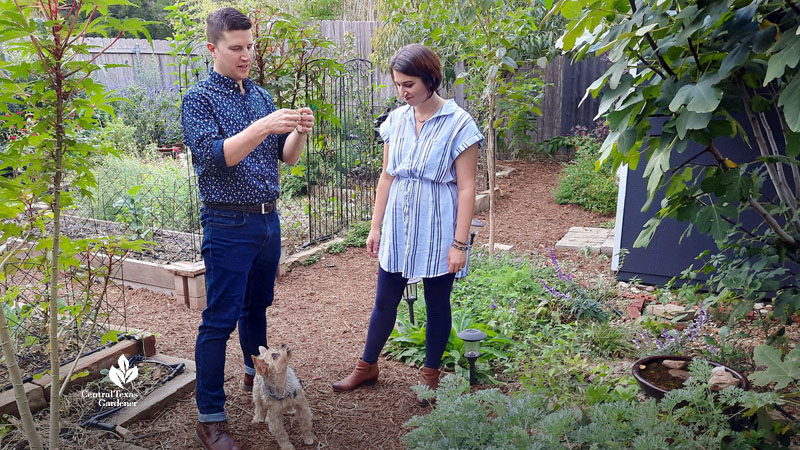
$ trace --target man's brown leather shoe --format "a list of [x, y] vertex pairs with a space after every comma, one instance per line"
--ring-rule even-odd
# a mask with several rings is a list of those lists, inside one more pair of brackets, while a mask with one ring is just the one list
[[338, 381], [332, 385], [333, 389], [340, 392], [353, 390], [363, 385], [372, 385], [377, 383], [379, 372], [377, 364], [369, 364], [359, 359], [355, 368], [348, 376], [343, 379]]
[[208, 422], [210, 423], [197, 422], [196, 428], [195, 439], [205, 450], [240, 450], [240, 447], [233, 438], [229, 432], [227, 422], [224, 421], [220, 422]]
[[252, 375], [245, 373], [243, 380], [242, 385], [243, 390], [247, 392], [252, 392], [253, 388], [254, 379], [254, 375]]
[[[435, 369], [423, 366], [421, 377], [421, 384], [428, 386], [431, 390], [435, 390], [438, 388], [440, 371], [439, 369]], [[420, 406], [427, 406], [435, 404], [435, 398], [427, 399], [423, 399], [417, 395], [417, 404]]]

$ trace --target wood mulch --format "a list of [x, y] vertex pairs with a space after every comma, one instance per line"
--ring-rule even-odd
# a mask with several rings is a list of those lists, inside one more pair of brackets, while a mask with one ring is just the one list
[[[414, 415], [426, 413], [426, 409], [416, 406], [410, 387], [418, 382], [418, 370], [398, 362], [380, 358], [381, 375], [379, 384], [349, 393], [334, 393], [330, 384], [348, 374], [361, 354], [374, 296], [377, 262], [366, 254], [365, 249], [351, 248], [344, 254], [327, 255], [311, 266], [298, 268], [278, 280], [274, 305], [268, 309], [268, 334], [271, 345], [286, 343], [293, 349], [292, 365], [304, 384], [314, 415], [315, 448], [348, 449], [404, 449], [400, 439], [407, 430], [402, 425]], [[548, 248], [564, 235], [570, 226], [596, 226], [610, 219], [572, 206], [554, 204], [552, 194], [561, 165], [553, 162], [504, 162], [516, 169], [510, 177], [498, 181], [504, 195], [497, 205], [496, 242], [514, 245], [515, 251], [544, 258]], [[125, 291], [127, 325], [157, 333], [158, 352], [194, 360], [194, 344], [201, 315], [180, 305], [171, 297], [140, 289]], [[253, 409], [251, 397], [240, 388], [243, 363], [235, 332], [231, 337], [226, 358], [225, 387], [228, 398], [227, 410], [232, 431], [244, 449], [278, 449], [265, 424], [251, 424]], [[162, 412], [154, 419], [137, 423], [129, 429], [139, 437], [131, 443], [150, 449], [200, 448], [192, 441], [197, 412], [193, 396], [188, 396]], [[582, 275], [611, 277], [609, 258], [558, 253]], [[287, 420], [287, 430], [294, 445], [303, 449], [296, 420], [291, 415]], [[479, 244], [487, 241], [488, 218], [482, 214], [487, 227], [475, 240]]]

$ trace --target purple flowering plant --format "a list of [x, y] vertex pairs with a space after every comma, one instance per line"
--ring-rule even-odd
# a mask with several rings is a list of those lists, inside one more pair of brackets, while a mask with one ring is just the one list
[[[682, 354], [686, 353], [688, 345], [694, 343], [698, 337], [704, 337], [702, 333], [704, 327], [710, 322], [710, 316], [708, 308], [703, 309], [702, 306], [697, 312], [694, 320], [682, 331], [675, 329], [665, 329], [657, 336], [651, 336], [649, 332], [642, 330], [637, 337], [633, 337], [633, 342], [638, 349], [648, 354]], [[704, 349], [713, 354], [717, 349], [712, 346], [708, 346]]]
[[583, 318], [605, 321], [608, 320], [610, 315], [602, 303], [598, 300], [598, 296], [582, 285], [575, 279], [573, 275], [565, 272], [558, 261], [553, 248], [549, 248], [549, 252], [550, 262], [555, 270], [560, 285], [558, 288], [550, 284], [544, 279], [540, 279], [544, 289], [548, 292], [566, 308], [569, 317], [578, 319]]

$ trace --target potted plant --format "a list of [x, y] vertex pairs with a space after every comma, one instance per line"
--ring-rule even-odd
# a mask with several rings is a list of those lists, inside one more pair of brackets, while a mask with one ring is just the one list
[[[637, 361], [632, 368], [632, 374], [643, 391], [652, 398], [661, 399], [669, 391], [683, 387], [683, 383], [689, 378], [689, 365], [693, 358], [689, 356], [671, 355], [657, 355], [643, 358]], [[747, 378], [731, 368], [715, 362], [707, 361], [713, 368], [711, 377], [717, 377], [716, 382], [712, 382], [712, 389], [720, 390], [730, 385], [745, 389], [750, 388]]]

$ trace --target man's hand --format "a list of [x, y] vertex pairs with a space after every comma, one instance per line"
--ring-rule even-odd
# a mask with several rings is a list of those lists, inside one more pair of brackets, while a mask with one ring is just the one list
[[267, 135], [272, 134], [276, 135], [289, 133], [297, 128], [301, 123], [302, 114], [298, 111], [290, 109], [280, 109], [260, 119], [256, 122], [258, 125]]
[[298, 133], [303, 134], [309, 134], [312, 130], [315, 118], [311, 109], [307, 107], [303, 107], [297, 110], [297, 112], [300, 116], [299, 122], [295, 129]]

